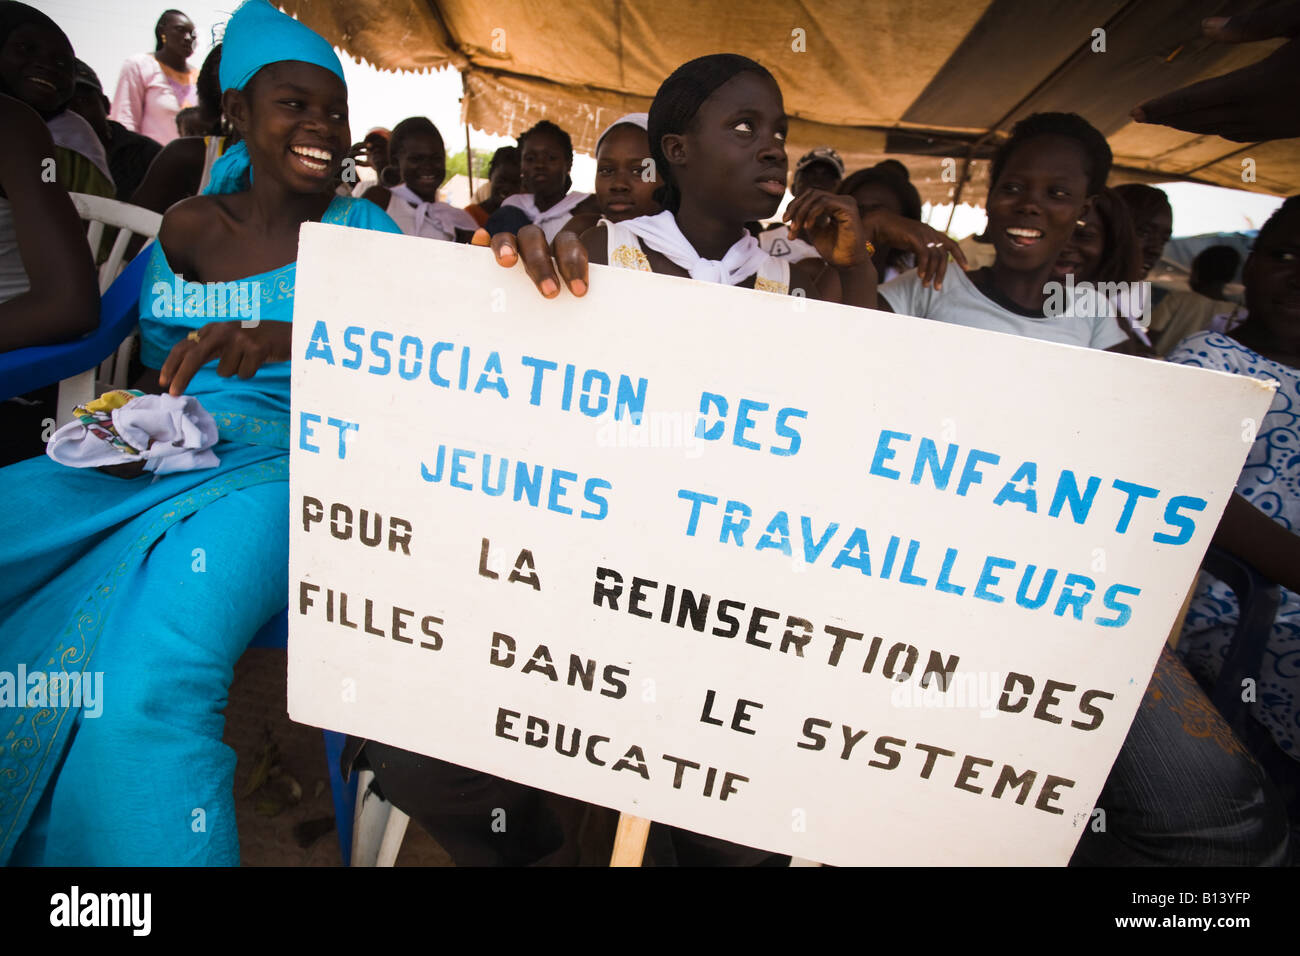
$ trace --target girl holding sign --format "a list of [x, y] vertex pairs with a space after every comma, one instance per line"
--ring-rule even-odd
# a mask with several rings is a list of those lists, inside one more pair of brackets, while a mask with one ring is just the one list
[[[874, 304], [876, 279], [871, 247], [854, 199], [814, 189], [800, 195], [787, 212], [792, 236], [808, 239], [823, 257], [795, 263], [766, 255], [744, 223], [772, 217], [784, 196], [788, 165], [784, 145], [787, 123], [779, 87], [766, 69], [744, 56], [720, 54], [692, 60], [676, 70], [659, 89], [647, 118], [650, 157], [663, 185], [655, 195], [665, 211], [620, 222], [605, 221], [581, 235], [561, 230], [551, 247], [548, 234], [534, 225], [492, 237], [491, 243], [500, 265], [510, 267], [521, 257], [543, 296], [555, 297], [561, 276], [576, 296], [586, 293], [588, 262], [866, 306]], [[363, 759], [375, 772], [379, 790], [438, 839], [459, 864], [510, 864], [573, 861], [577, 858], [574, 802], [391, 746], [352, 739], [348, 757], [364, 746]], [[690, 865], [784, 865], [789, 858], [680, 830], [656, 826], [651, 831], [647, 853], [654, 862]], [[933, 272], [938, 244], [956, 245], [931, 229], [901, 217], [880, 217], [873, 239], [914, 252]], [[508, 808], [509, 830], [491, 827], [493, 808]]]
[[964, 265], [964, 257], [954, 242], [929, 227], [901, 216], [881, 215], [864, 223], [852, 198], [812, 188], [791, 202], [784, 215], [792, 238], [803, 238], [817, 248], [820, 257], [793, 263], [766, 255], [744, 224], [772, 217], [784, 196], [788, 165], [784, 142], [788, 125], [778, 84], [764, 66], [736, 54], [714, 54], [684, 63], [659, 87], [647, 123], [651, 158], [664, 185], [656, 195], [665, 211], [609, 226], [601, 224], [579, 236], [564, 231], [555, 237], [553, 249], [541, 232], [523, 228], [518, 235], [495, 234], [490, 241], [499, 262], [508, 268], [520, 259], [544, 296], [554, 297], [562, 279], [575, 295], [586, 294], [588, 262], [719, 282], [742, 287], [869, 307], [875, 306], [877, 277], [870, 258], [878, 244], [914, 253], [926, 279], [941, 284], [949, 251]]
[[[743, 57], [721, 54], [688, 62], [664, 82], [650, 110], [650, 151], [665, 182], [661, 215], [590, 229], [580, 238], [562, 232], [551, 247], [537, 229], [492, 237], [492, 247], [500, 265], [511, 267], [520, 259], [544, 297], [557, 296], [561, 280], [579, 297], [587, 289], [589, 261], [770, 291], [802, 291], [811, 297], [872, 307], [877, 303], [875, 270], [862, 254], [878, 244], [914, 254], [918, 267], [882, 288], [880, 303], [912, 314], [1102, 348], [1127, 347], [1126, 337], [1112, 316], [1048, 322], [1042, 313], [1052, 269], [1110, 171], [1110, 151], [1102, 135], [1077, 115], [1041, 114], [1021, 122], [994, 162], [988, 215], [998, 257], [993, 268], [969, 276], [958, 270], [944, 289], [949, 251], [964, 268], [965, 260], [948, 237], [883, 209], [860, 218], [855, 199], [813, 190], [793, 201], [785, 214], [793, 234], [815, 244], [822, 259], [792, 264], [769, 262], [740, 235], [745, 221], [769, 217], [781, 199], [785, 174], [785, 120], [776, 83], [761, 66]], [[1100, 803], [1111, 811], [1108, 829], [1085, 832], [1075, 862], [1104, 864], [1213, 863], [1229, 865], [1276, 863], [1286, 856], [1286, 826], [1275, 794], [1259, 767], [1239, 748], [1218, 746], [1232, 734], [1172, 655], [1164, 654]], [[1183, 713], [1206, 714], [1215, 740], [1194, 739], [1183, 727]]]
[[[73, 469], [42, 456], [0, 471], [0, 489], [8, 505], [0, 518], [0, 671], [52, 672], [90, 678], [106, 692], [98, 704], [60, 698], [0, 709], [0, 863], [67, 865], [238, 865], [239, 858], [232, 792], [236, 755], [222, 743], [223, 709], [234, 665], [255, 633], [285, 605], [288, 548], [289, 362], [299, 226], [318, 221], [397, 233], [394, 223], [372, 203], [333, 195], [330, 187], [350, 144], [344, 71], [327, 41], [262, 0], [248, 0], [229, 21], [220, 70], [226, 111], [244, 138], [216, 164], [206, 194], [183, 201], [166, 213], [144, 282], [141, 309], [144, 363], [159, 370], [155, 384], [198, 399], [218, 425], [217, 467], [124, 479], [91, 468]], [[170, 306], [159, 298], [182, 273], [188, 281], [244, 284], [261, 299], [261, 323], [251, 328]]]

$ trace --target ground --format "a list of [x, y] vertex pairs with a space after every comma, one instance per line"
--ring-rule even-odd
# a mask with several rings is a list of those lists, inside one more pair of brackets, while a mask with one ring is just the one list
[[[321, 731], [292, 721], [288, 717], [285, 692], [287, 657], [283, 650], [251, 649], [237, 663], [228, 705], [225, 742], [236, 750], [238, 760], [235, 779], [236, 809], [243, 866], [342, 866]], [[443, 849], [416, 825], [408, 827], [396, 866], [451, 866], [451, 861]], [[254, 775], [263, 782], [250, 794], [249, 784]], [[302, 795], [294, 802], [299, 787]]]

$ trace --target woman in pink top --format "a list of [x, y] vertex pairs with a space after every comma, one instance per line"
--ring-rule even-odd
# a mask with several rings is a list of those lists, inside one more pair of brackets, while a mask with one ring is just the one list
[[177, 10], [166, 10], [155, 27], [156, 47], [155, 52], [137, 55], [128, 59], [122, 68], [112, 105], [111, 118], [133, 131], [147, 136], [164, 145], [178, 137], [176, 114], [183, 108], [196, 105], [196, 71], [191, 70], [186, 60], [194, 53], [196, 38], [194, 24], [185, 14]]

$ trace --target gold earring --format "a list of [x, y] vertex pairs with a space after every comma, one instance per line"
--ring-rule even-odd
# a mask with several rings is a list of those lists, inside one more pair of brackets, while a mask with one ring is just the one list
[[1083, 219], [1076, 219], [1076, 226], [1081, 228], [1086, 225], [1086, 221]]

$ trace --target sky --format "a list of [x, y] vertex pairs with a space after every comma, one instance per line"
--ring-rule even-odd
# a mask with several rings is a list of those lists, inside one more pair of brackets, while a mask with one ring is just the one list
[[[371, 126], [391, 127], [405, 117], [423, 115], [432, 120], [442, 133], [450, 153], [465, 148], [465, 127], [460, 121], [461, 84], [458, 72], [451, 68], [421, 74], [384, 72], [341, 55], [348, 87], [353, 139], [358, 141]], [[78, 55], [97, 72], [110, 98], [121, 66], [128, 56], [153, 49], [152, 28], [168, 3], [157, 0], [27, 0], [53, 18], [66, 31]], [[1257, 229], [1282, 199], [1265, 195], [1187, 183], [1159, 184], [1169, 195], [1174, 209], [1174, 237]], [[178, 6], [194, 21], [200, 39], [192, 65], [199, 66], [212, 44], [213, 28], [227, 20], [240, 0], [186, 0]], [[983, 230], [984, 214], [980, 208], [962, 204], [953, 218], [951, 233], [957, 238]], [[593, 158], [577, 154], [572, 173], [575, 189], [591, 191], [595, 166]], [[489, 151], [514, 142], [513, 138], [491, 135], [475, 129], [469, 134], [473, 149]], [[950, 205], [926, 207], [925, 219], [940, 230], [948, 221]]]

